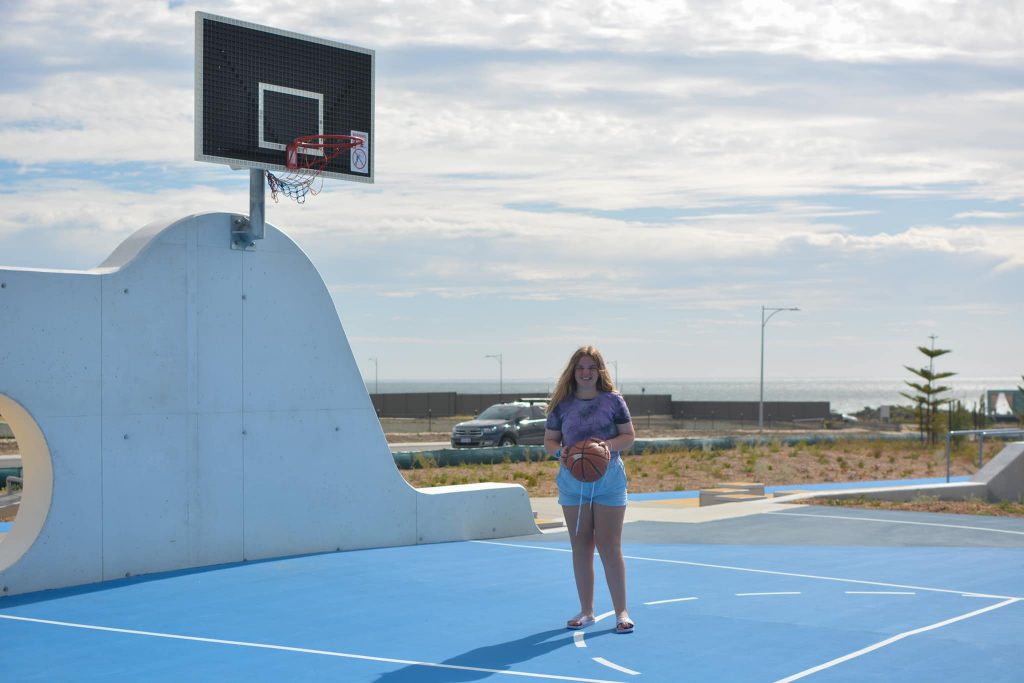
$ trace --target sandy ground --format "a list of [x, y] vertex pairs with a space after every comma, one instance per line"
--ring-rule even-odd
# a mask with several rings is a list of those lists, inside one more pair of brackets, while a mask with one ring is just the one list
[[[841, 441], [830, 443], [784, 445], [776, 440], [756, 446], [742, 445], [734, 449], [687, 450], [629, 455], [625, 460], [631, 491], [636, 493], [692, 490], [712, 487], [728, 481], [754, 481], [769, 485], [945, 477], [946, 472], [944, 446], [928, 446], [915, 442], [889, 442]], [[549, 460], [537, 462], [509, 462], [490, 465], [431, 466], [429, 460], [424, 460], [421, 467], [401, 471], [407, 480], [419, 487], [471, 483], [483, 481], [514, 482], [522, 484], [532, 496], [556, 496], [554, 480], [558, 467], [557, 463]], [[977, 444], [965, 444], [954, 450], [951, 472], [954, 476], [973, 474], [977, 468]], [[994, 456], [1002, 445], [990, 442], [986, 444], [986, 461]]]
[[[771, 438], [788, 434], [806, 434], [824, 431], [789, 428], [765, 431], [768, 442], [758, 446], [742, 446], [726, 450], [687, 450], [627, 456], [625, 460], [632, 493], [693, 490], [712, 487], [727, 481], [754, 481], [769, 485], [945, 477], [946, 467], [944, 444], [931, 446], [912, 441], [905, 442], [840, 440], [832, 444], [807, 444], [785, 445]], [[551, 460], [535, 462], [503, 463], [492, 465], [426, 466], [400, 471], [413, 486], [422, 487], [483, 482], [509, 482], [524, 485], [531, 497], [557, 496], [554, 480], [559, 465]], [[666, 416], [641, 417], [635, 424], [639, 437], [660, 438], [757, 434], [756, 425], [683, 423]], [[425, 420], [386, 417], [380, 421], [390, 443], [447, 441], [452, 426], [466, 417]], [[903, 508], [972, 514], [1003, 514], [1024, 515], [1024, 504], [994, 506], [976, 502], [952, 503], [923, 500], [904, 504]], [[952, 475], [972, 475], [977, 469], [978, 444], [966, 441], [953, 450]], [[17, 444], [13, 439], [0, 439], [0, 454], [17, 453]], [[985, 444], [985, 462], [991, 459], [1004, 446], [991, 440]], [[861, 425], [854, 429], [823, 430], [832, 436], [865, 431]], [[877, 502], [862, 505], [879, 507]]]
[[[788, 446], [771, 439], [782, 435], [824, 433], [837, 437], [871, 431], [864, 425], [838, 430], [785, 428], [765, 430], [768, 443], [758, 446], [741, 446], [736, 449], [676, 452], [627, 456], [625, 460], [632, 493], [695, 490], [730, 481], [756, 481], [769, 486], [798, 484], [944, 477], [946, 473], [945, 444], [927, 445], [917, 442], [867, 441], [841, 440], [833, 444], [800, 444]], [[432, 467], [424, 460], [425, 466], [402, 471], [403, 476], [415, 487], [435, 486], [493, 481], [524, 485], [531, 497], [557, 496], [554, 480], [559, 465], [551, 461]], [[682, 422], [666, 416], [645, 416], [634, 422], [639, 437], [662, 438], [758, 434], [756, 425], [718, 424]], [[846, 501], [843, 505], [956, 513], [1024, 516], [1024, 503], [991, 504], [979, 501], [952, 502], [922, 499], [910, 503], [888, 504], [866, 501]], [[447, 441], [454, 419], [425, 420], [384, 418], [381, 422], [390, 443]], [[971, 475], [977, 470], [978, 444], [966, 441], [953, 449], [951, 475]], [[990, 460], [1004, 445], [990, 441], [985, 444], [984, 461]]]

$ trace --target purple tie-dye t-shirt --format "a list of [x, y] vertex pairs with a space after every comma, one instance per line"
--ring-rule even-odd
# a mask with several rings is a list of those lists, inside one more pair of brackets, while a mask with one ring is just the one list
[[631, 419], [626, 403], [620, 394], [612, 392], [599, 392], [596, 398], [584, 400], [571, 396], [559, 403], [547, 418], [546, 429], [562, 432], [562, 446], [569, 446], [589, 437], [595, 437], [606, 440], [619, 435], [618, 425], [630, 423]]

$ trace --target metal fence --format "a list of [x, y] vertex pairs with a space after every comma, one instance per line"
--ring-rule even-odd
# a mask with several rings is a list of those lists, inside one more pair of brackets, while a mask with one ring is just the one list
[[950, 480], [951, 470], [951, 443], [953, 437], [974, 435], [978, 437], [978, 469], [983, 468], [984, 444], [986, 436], [1001, 438], [1024, 435], [1024, 429], [979, 429], [977, 430], [955, 430], [947, 432], [945, 453], [946, 457], [946, 478], [947, 484]]

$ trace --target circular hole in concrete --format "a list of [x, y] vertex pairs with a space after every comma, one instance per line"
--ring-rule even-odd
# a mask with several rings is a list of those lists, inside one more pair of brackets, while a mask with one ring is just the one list
[[1, 431], [0, 445], [0, 502], [0, 572], [15, 564], [37, 539], [44, 525], [52, 497], [53, 468], [49, 448], [37, 423], [23, 406], [8, 396], [0, 393], [0, 414], [7, 428]]
[[0, 543], [9, 532], [18, 513], [23, 480], [23, 471], [19, 448], [16, 440], [10, 427], [0, 413]]

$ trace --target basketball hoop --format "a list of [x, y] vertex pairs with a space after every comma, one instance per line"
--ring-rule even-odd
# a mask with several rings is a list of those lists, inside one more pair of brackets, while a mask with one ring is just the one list
[[267, 180], [273, 200], [278, 202], [278, 194], [282, 194], [298, 203], [303, 203], [308, 195], [317, 195], [322, 187], [322, 174], [329, 164], [344, 151], [363, 147], [366, 141], [358, 136], [334, 134], [315, 134], [296, 137], [285, 149], [285, 158], [288, 174], [279, 177], [267, 171]]

